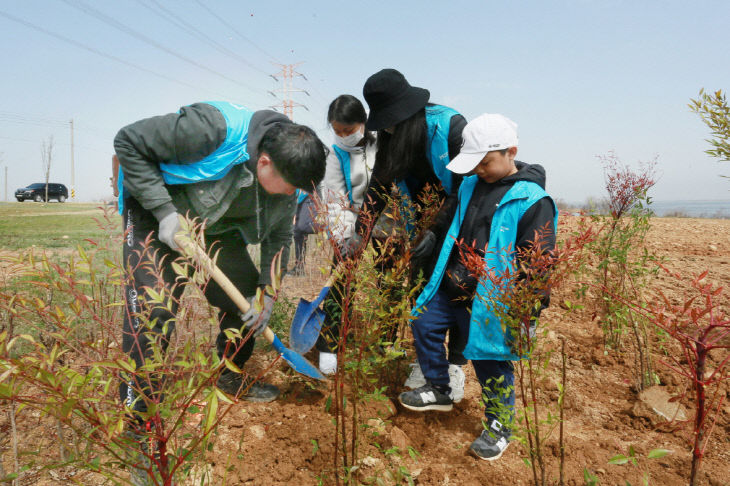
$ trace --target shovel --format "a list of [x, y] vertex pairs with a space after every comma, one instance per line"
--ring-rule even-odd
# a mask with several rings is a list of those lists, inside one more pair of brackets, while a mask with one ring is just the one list
[[[174, 239], [181, 248], [187, 249], [204, 269], [209, 272], [214, 281], [219, 285], [243, 313], [247, 312], [250, 306], [247, 300], [220, 269], [214, 263], [202, 248], [186, 236], [179, 234]], [[325, 381], [326, 377], [312, 364], [300, 354], [284, 346], [277, 336], [268, 327], [263, 331], [262, 335], [294, 370], [309, 377]]]
[[289, 342], [293, 350], [301, 354], [308, 352], [315, 344], [318, 338], [325, 317], [325, 313], [319, 306], [328, 294], [332, 285], [334, 284], [336, 276], [336, 271], [325, 284], [316, 299], [311, 302], [301, 297], [294, 315], [290, 329]]

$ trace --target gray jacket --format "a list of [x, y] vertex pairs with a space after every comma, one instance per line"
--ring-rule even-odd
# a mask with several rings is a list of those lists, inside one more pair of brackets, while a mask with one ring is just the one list
[[[241, 232], [247, 244], [261, 244], [261, 263], [260, 284], [270, 284], [271, 259], [283, 247], [282, 266], [287, 264], [292, 232], [292, 223], [296, 208], [296, 196], [268, 194], [256, 181], [256, 163], [258, 159], [258, 145], [265, 132], [275, 123], [291, 123], [284, 115], [268, 110], [255, 111], [249, 125], [248, 140], [249, 161], [232, 168], [226, 176], [218, 180], [179, 185], [165, 185], [158, 163], [188, 164], [199, 161], [214, 152], [226, 138], [227, 128], [223, 115], [212, 105], [204, 102], [182, 107], [179, 112], [144, 119], [122, 128], [115, 137], [114, 146], [124, 174], [124, 190], [159, 220], [175, 211], [205, 220], [206, 234], [213, 235], [232, 230]], [[258, 189], [258, 209], [256, 193]]]

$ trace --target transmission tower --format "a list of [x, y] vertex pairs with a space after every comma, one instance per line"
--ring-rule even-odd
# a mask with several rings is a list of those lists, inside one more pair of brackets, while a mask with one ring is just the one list
[[301, 77], [306, 80], [307, 78], [301, 73], [295, 71], [295, 67], [303, 63], [283, 64], [273, 63], [281, 68], [281, 71], [271, 76], [278, 82], [280, 77], [283, 81], [283, 87], [268, 92], [273, 96], [278, 99], [277, 93], [283, 93], [283, 98], [279, 104], [270, 106], [276, 110], [281, 109], [288, 118], [293, 121], [293, 108], [300, 107], [308, 111], [307, 106], [296, 102], [291, 99], [291, 93], [302, 92], [310, 96], [306, 90], [294, 87], [293, 80], [295, 76]]

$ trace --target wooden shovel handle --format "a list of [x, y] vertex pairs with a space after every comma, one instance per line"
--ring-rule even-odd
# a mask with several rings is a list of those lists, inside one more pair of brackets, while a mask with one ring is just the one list
[[[217, 266], [204, 250], [190, 238], [179, 233], [175, 238], [176, 243], [182, 248], [190, 252], [195, 260], [209, 273], [214, 280], [243, 313], [249, 312], [250, 306], [248, 301], [235, 286], [230, 280]], [[271, 343], [274, 343], [275, 335], [267, 326], [262, 334], [265, 339]]]

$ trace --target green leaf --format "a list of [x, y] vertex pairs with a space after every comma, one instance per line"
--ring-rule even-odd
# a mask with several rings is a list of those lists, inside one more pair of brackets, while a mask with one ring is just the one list
[[146, 287], [145, 290], [152, 302], [162, 302], [162, 297], [160, 293], [159, 293], [154, 289], [150, 287]]
[[234, 404], [233, 400], [227, 395], [223, 392], [217, 388], [214, 388], [216, 394], [219, 400], [224, 402], [225, 403], [230, 404]]
[[126, 371], [131, 372], [129, 373], [134, 373], [136, 368], [136, 364], [133, 360], [128, 361], [120, 359], [117, 363]]
[[179, 264], [175, 262], [171, 263], [172, 268], [176, 275], [181, 276], [187, 276], [187, 273], [185, 269]]
[[627, 463], [629, 459], [625, 456], [620, 454], [609, 459], [608, 462], [609, 464], [622, 465]]
[[208, 401], [204, 426], [205, 434], [209, 433], [212, 429], [216, 422], [216, 418], [218, 407], [218, 397], [217, 393], [211, 393], [208, 397]]
[[240, 374], [242, 373], [242, 370], [233, 363], [233, 362], [226, 358], [224, 361], [226, 368], [235, 373]]
[[672, 452], [672, 451], [665, 449], [653, 449], [648, 453], [647, 457], [650, 459], [654, 459], [663, 457]]
[[408, 452], [411, 458], [416, 462], [418, 462], [418, 459], [421, 455], [417, 450], [410, 446], [408, 448]]

